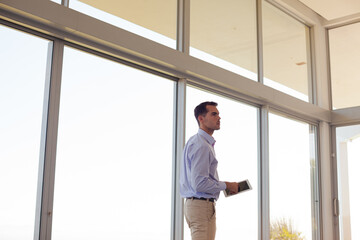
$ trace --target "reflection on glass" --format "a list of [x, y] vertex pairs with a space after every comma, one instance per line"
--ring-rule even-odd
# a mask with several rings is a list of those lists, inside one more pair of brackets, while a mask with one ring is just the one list
[[359, 83], [360, 71], [357, 63], [360, 62], [360, 23], [350, 25], [329, 30], [329, 42], [330, 58], [331, 76], [332, 98], [333, 109], [345, 108], [349, 107], [360, 106], [360, 97], [358, 90], [360, 86]]
[[[239, 181], [248, 179], [254, 189], [237, 195], [225, 198], [223, 193], [220, 194], [220, 198], [216, 204], [217, 229], [216, 238], [229, 240], [234, 239], [258, 239], [258, 205], [257, 148], [257, 113], [258, 109], [223, 97], [206, 92], [190, 87], [187, 88], [186, 129], [186, 140], [198, 132], [198, 126], [193, 111], [198, 104], [205, 101], [214, 101], [218, 103], [218, 108], [221, 119], [221, 129], [213, 133], [216, 140], [215, 149], [218, 162], [219, 160], [218, 169], [220, 180], [225, 181]], [[191, 235], [189, 229], [184, 219], [184, 240], [191, 240]]]
[[270, 219], [270, 236], [273, 240], [282, 231], [288, 231], [293, 234], [297, 234], [307, 240], [316, 239], [312, 234], [312, 220], [314, 217], [314, 204], [315, 169], [316, 165], [315, 160], [315, 141], [313, 131], [309, 132], [309, 124], [296, 121], [273, 114], [269, 114], [269, 165]]
[[196, 0], [191, 2], [190, 17], [190, 54], [193, 56], [241, 75], [253, 80], [257, 81], [257, 54], [256, 25], [256, 1], [249, 0], [235, 1], [226, 1], [226, 3], [219, 1]]
[[336, 130], [337, 154], [338, 190], [338, 196], [340, 212], [339, 220], [340, 234], [340, 240], [355, 239], [360, 239], [360, 229], [358, 228], [360, 221], [360, 206], [359, 208], [360, 195], [358, 192], [358, 184], [360, 180], [359, 172], [360, 168], [359, 160], [360, 156], [360, 125], [353, 125], [355, 126], [338, 127]]
[[101, 1], [93, 0], [71, 0], [68, 7], [83, 13], [131, 32], [160, 43], [164, 45], [176, 49], [176, 37], [177, 5], [177, 0], [138, 1], [126, 0], [105, 0]]
[[311, 68], [309, 44], [309, 28], [286, 14], [265, 1], [263, 1], [262, 9], [263, 49], [264, 84], [271, 87], [305, 101], [309, 101], [309, 84], [311, 81]]
[[40, 142], [46, 65], [48, 46], [48, 41], [26, 34], [1, 26], [0, 27], [0, 149], [0, 239], [11, 239], [16, 240], [33, 239], [35, 215]]
[[54, 206], [52, 239], [88, 239], [125, 239], [129, 240], [148, 239], [168, 239], [170, 235], [171, 203], [172, 136], [173, 96], [174, 83], [166, 79], [88, 54], [65, 47], [59, 121], [58, 146], [56, 164]]

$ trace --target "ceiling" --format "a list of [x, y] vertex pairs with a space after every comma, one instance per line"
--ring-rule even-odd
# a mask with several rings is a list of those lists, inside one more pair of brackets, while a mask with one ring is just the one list
[[316, 12], [328, 21], [333, 20], [351, 15], [360, 13], [360, 1], [358, 0], [298, 0]]

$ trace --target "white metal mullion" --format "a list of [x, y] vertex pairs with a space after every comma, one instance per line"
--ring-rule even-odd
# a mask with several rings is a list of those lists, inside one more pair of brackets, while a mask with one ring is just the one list
[[66, 6], [64, 7], [69, 7], [69, 4], [70, 0], [61, 0], [61, 5]]
[[[328, 100], [328, 105], [330, 110], [334, 110], [333, 105], [333, 100], [332, 87], [332, 83], [331, 78], [332, 80], [331, 73], [331, 68], [330, 49], [330, 44], [329, 33], [329, 29], [327, 29], [325, 30], [326, 48], [326, 54], [327, 68], [328, 80], [327, 78], [328, 84], [327, 92]], [[320, 88], [319, 90], [321, 91]], [[324, 91], [323, 89], [322, 91]], [[322, 93], [323, 95], [323, 92]]]
[[[180, 195], [179, 185], [180, 173], [180, 164], [182, 157], [182, 151], [185, 144], [185, 118], [186, 96], [186, 79], [179, 79], [176, 85], [175, 91], [174, 118], [174, 139], [173, 154], [174, 158], [173, 163], [173, 169], [172, 173], [173, 179], [172, 204], [171, 233], [171, 239], [178, 240], [183, 240], [184, 220], [183, 206], [184, 206], [183, 200]], [[184, 53], [189, 54], [190, 30], [190, 0], [177, 0], [177, 50]]]
[[319, 155], [320, 142], [319, 141], [319, 126], [310, 125], [310, 129], [312, 133], [313, 131], [314, 137], [314, 146], [310, 146], [315, 148], [314, 155], [311, 157], [314, 157], [315, 161], [315, 170], [314, 175], [312, 179], [314, 181], [313, 185], [315, 189], [314, 188], [313, 194], [314, 194], [313, 198], [314, 204], [313, 202], [314, 208], [313, 216], [315, 220], [313, 228], [313, 239], [321, 240], [321, 209], [320, 202], [321, 204], [320, 191], [320, 171], [321, 167]]
[[171, 239], [178, 240], [183, 240], [183, 227], [184, 223], [183, 208], [184, 205], [183, 200], [180, 195], [179, 183], [180, 173], [180, 165], [182, 158], [182, 154], [183, 148], [185, 144], [185, 118], [186, 96], [186, 79], [180, 79], [176, 85], [175, 96], [176, 100], [174, 106], [175, 111], [174, 116], [174, 140], [173, 151], [174, 155], [173, 166], [173, 180], [172, 203], [172, 220]]
[[189, 54], [190, 31], [190, 0], [178, 0], [177, 9], [177, 50], [183, 52], [187, 54]]
[[[337, 154], [336, 132], [336, 126], [332, 126], [330, 131], [332, 132], [330, 133], [331, 139], [331, 152], [330, 156], [331, 162], [331, 173], [332, 177], [331, 178], [332, 182], [331, 191], [332, 201], [333, 205], [331, 211], [332, 209], [332, 218], [333, 216], [332, 222], [335, 227], [333, 229], [333, 239], [335, 240], [339, 240], [341, 236], [340, 235], [340, 225], [341, 223], [339, 217], [339, 196], [338, 175], [338, 171], [337, 158], [338, 152]], [[324, 228], [321, 229], [324, 230]]]
[[37, 197], [36, 204], [35, 223], [34, 236], [34, 240], [38, 240], [40, 235], [41, 212], [42, 208], [42, 200], [43, 184], [44, 166], [45, 150], [46, 138], [46, 134], [48, 114], [49, 96], [50, 84], [51, 74], [51, 70], [53, 51], [53, 42], [48, 43], [47, 61], [46, 65], [45, 84], [44, 92], [43, 107], [42, 125], [41, 130], [41, 139], [40, 148], [38, 174]]
[[43, 122], [40, 166], [38, 190], [37, 211], [37, 221], [38, 225], [35, 234], [35, 240], [47, 240], [51, 239], [52, 216], [54, 188], [56, 150], [57, 144], [58, 122], [59, 111], [60, 93], [61, 81], [62, 65], [64, 44], [60, 41], [54, 41], [51, 58], [48, 59], [48, 63], [51, 68], [46, 81], [46, 96], [45, 98]]
[[258, 78], [258, 82], [263, 83], [264, 83], [263, 62], [263, 43], [262, 24], [262, 0], [257, 0], [256, 3], [256, 13], [257, 25], [256, 23], [257, 29], [257, 60]]
[[[334, 215], [333, 210], [333, 200], [337, 197], [336, 192], [337, 179], [336, 170], [336, 162], [331, 153], [335, 153], [336, 149], [336, 145], [335, 132], [331, 133], [331, 128], [328, 122], [319, 122], [318, 127], [318, 136], [319, 153], [318, 151], [319, 159], [319, 184], [320, 192], [319, 190], [320, 206], [319, 216], [320, 222], [320, 227], [319, 231], [320, 235], [320, 239], [338, 239], [338, 227], [337, 216]], [[333, 142], [333, 146], [331, 146], [331, 138]]]
[[318, 102], [317, 90], [317, 86], [316, 82], [317, 82], [315, 71], [316, 67], [314, 62], [316, 62], [312, 60], [315, 59], [314, 42], [315, 41], [314, 36], [314, 29], [315, 28], [306, 26], [306, 28], [308, 28], [306, 32], [306, 43], [307, 59], [308, 65], [307, 63], [308, 79], [308, 83], [309, 103], [316, 104], [317, 106]]
[[269, 107], [264, 105], [259, 111], [259, 122], [260, 126], [259, 135], [259, 163], [259, 190], [258, 194], [259, 196], [259, 217], [258, 215], [259, 223], [259, 232], [258, 236], [259, 240], [266, 240], [270, 239], [269, 232], [270, 217], [269, 202], [269, 125], [268, 121]]

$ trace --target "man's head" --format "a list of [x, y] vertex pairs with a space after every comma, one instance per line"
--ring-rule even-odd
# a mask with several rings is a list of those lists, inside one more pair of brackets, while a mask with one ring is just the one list
[[211, 135], [212, 135], [213, 131], [215, 130], [219, 130], [220, 128], [220, 119], [219, 112], [216, 108], [218, 104], [214, 102], [203, 102], [196, 107], [194, 111], [194, 114], [200, 128], [202, 129]]

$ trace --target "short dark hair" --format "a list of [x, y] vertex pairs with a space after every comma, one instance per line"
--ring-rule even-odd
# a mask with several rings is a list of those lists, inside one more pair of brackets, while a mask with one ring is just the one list
[[211, 106], [215, 106], [219, 105], [215, 102], [209, 101], [208, 101], [200, 103], [194, 110], [194, 114], [197, 122], [200, 127], [200, 123], [198, 119], [198, 116], [201, 115], [205, 116], [206, 115], [208, 111], [206, 107], [206, 106], [211, 105]]

